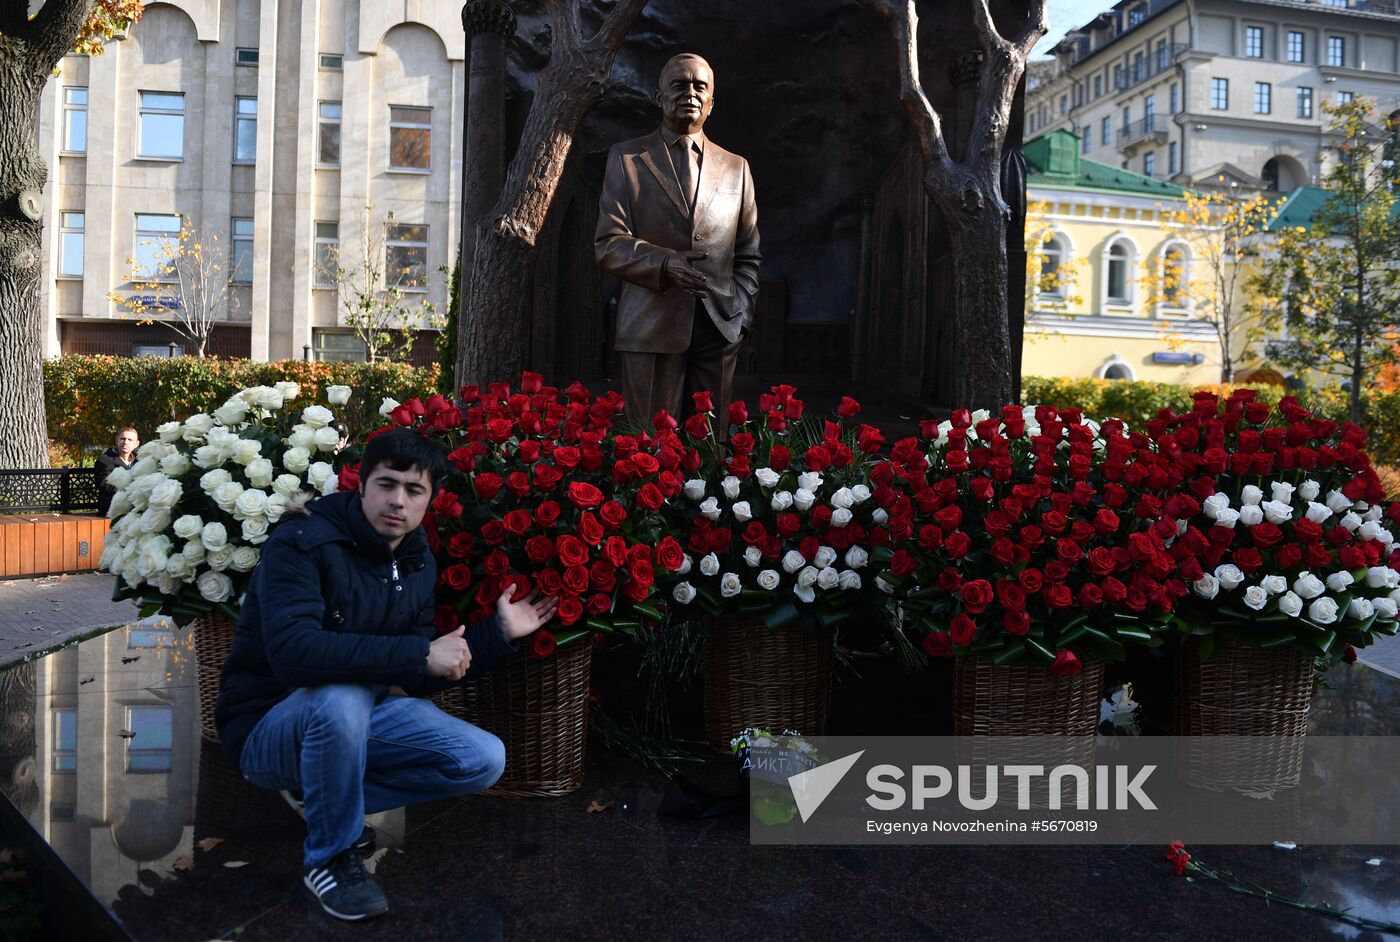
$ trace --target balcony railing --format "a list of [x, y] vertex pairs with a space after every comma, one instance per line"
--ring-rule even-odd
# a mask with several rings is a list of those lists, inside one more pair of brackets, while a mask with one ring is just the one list
[[1117, 142], [1120, 147], [1126, 145], [1153, 134], [1160, 133], [1164, 135], [1168, 129], [1168, 121], [1166, 116], [1154, 114], [1129, 124], [1119, 130]]
[[1189, 43], [1174, 43], [1160, 47], [1142, 59], [1134, 61], [1132, 65], [1123, 68], [1115, 74], [1114, 81], [1115, 90], [1122, 91], [1133, 87], [1166, 70], [1184, 53], [1190, 49]]

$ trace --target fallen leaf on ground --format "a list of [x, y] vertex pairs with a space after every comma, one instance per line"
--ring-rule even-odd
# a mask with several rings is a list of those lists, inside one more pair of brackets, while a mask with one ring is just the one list
[[187, 854], [178, 858], [174, 863], [172, 868], [176, 871], [190, 871], [194, 869], [194, 865], [193, 858]]
[[197, 842], [197, 846], [204, 851], [211, 851], [225, 840], [217, 837], [208, 837]]
[[249, 861], [227, 861], [222, 865], [226, 868], [234, 869], [243, 867], [247, 865]]
[[587, 809], [587, 813], [595, 813], [604, 812], [614, 807], [615, 802], [600, 803], [596, 799], [591, 801]]
[[381, 847], [363, 860], [366, 871], [373, 876], [381, 859], [388, 853], [389, 848], [385, 847]]

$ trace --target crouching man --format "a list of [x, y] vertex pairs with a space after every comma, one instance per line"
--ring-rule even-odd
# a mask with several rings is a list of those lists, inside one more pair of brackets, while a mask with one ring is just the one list
[[[225, 753], [249, 782], [285, 793], [305, 816], [304, 883], [330, 915], [354, 921], [385, 913], [388, 903], [357, 852], [374, 842], [363, 816], [413, 803], [477, 792], [492, 785], [503, 772], [504, 748], [498, 737], [444, 713], [423, 697], [499, 664], [515, 650], [515, 643], [554, 616], [554, 598], [500, 599], [494, 616], [439, 638], [434, 627], [436, 568], [421, 522], [446, 472], [445, 457], [436, 445], [409, 429], [395, 429], [370, 441], [362, 457], [359, 491], [329, 494], [282, 520], [266, 543], [242, 608], [232, 649], [223, 670], [215, 717]], [[390, 686], [400, 687], [411, 696], [389, 695]]]

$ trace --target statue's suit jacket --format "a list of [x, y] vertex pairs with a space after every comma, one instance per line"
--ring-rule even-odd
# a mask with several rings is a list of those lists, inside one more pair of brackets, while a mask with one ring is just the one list
[[618, 305], [615, 349], [620, 352], [683, 353], [689, 347], [696, 308], [694, 296], [673, 284], [664, 273], [664, 262], [675, 252], [707, 252], [708, 257], [693, 264], [708, 276], [709, 288], [703, 299], [704, 307], [721, 334], [733, 344], [752, 323], [760, 262], [757, 214], [752, 177], [747, 162], [706, 139], [693, 214], [688, 213], [661, 132], [657, 132], [613, 146], [609, 154], [595, 239], [595, 254], [600, 267], [624, 281]]

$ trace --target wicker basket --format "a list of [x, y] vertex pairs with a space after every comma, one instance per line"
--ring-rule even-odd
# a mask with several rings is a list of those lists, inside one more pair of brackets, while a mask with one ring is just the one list
[[516, 654], [501, 668], [433, 697], [440, 708], [498, 736], [505, 744], [506, 764], [501, 779], [486, 793], [507, 797], [557, 797], [575, 792], [582, 786], [588, 726], [587, 715], [590, 671], [593, 645], [588, 636], [558, 647], [554, 655], [541, 659], [526, 651]]
[[1103, 661], [1085, 660], [1081, 671], [1069, 677], [1056, 676], [1042, 665], [1022, 662], [999, 665], [983, 658], [961, 657], [954, 661], [953, 685], [954, 734], [958, 736], [1093, 736], [1097, 728], [1104, 671]]
[[1184, 737], [1237, 736], [1228, 750], [1207, 750], [1198, 743], [1187, 743], [1185, 761], [1188, 782], [1205, 788], [1263, 793], [1299, 785], [1315, 669], [1313, 656], [1292, 648], [1265, 650], [1231, 638], [1220, 640], [1211, 656], [1202, 662], [1195, 638], [1178, 648], [1175, 663], [1173, 734]]
[[220, 741], [214, 720], [215, 705], [220, 691], [221, 672], [234, 640], [236, 621], [221, 613], [212, 613], [198, 617], [188, 627], [194, 634], [201, 729], [203, 736], [215, 742]]
[[724, 753], [730, 752], [730, 740], [744, 728], [791, 729], [806, 735], [824, 735], [831, 692], [832, 638], [828, 632], [815, 632], [794, 627], [770, 629], [760, 617], [725, 615], [708, 624], [705, 635], [704, 674], [704, 722], [707, 744]]

